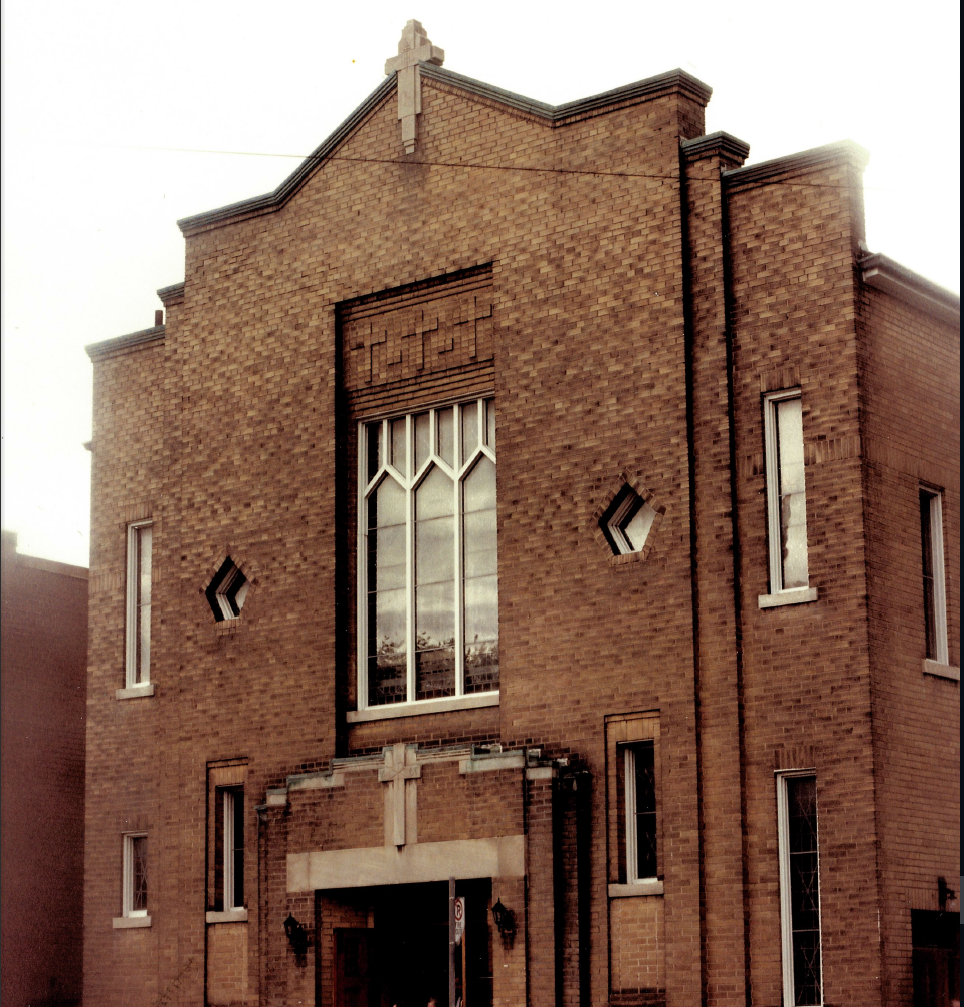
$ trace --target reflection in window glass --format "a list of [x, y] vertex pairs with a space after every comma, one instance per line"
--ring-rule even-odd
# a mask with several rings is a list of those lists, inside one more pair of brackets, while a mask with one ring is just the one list
[[[367, 682], [362, 693], [363, 705], [371, 706], [494, 691], [498, 688], [498, 628], [494, 430], [494, 406], [491, 400], [478, 400], [457, 406], [430, 410], [409, 417], [364, 424], [360, 451], [369, 487], [363, 496], [363, 580], [367, 600], [360, 637]], [[384, 443], [390, 444], [391, 461], [385, 458]]]

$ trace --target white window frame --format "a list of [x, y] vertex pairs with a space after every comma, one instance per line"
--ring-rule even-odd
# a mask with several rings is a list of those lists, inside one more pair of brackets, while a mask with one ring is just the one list
[[127, 561], [125, 685], [128, 690], [146, 688], [150, 682], [150, 660], [151, 618], [148, 614], [148, 650], [146, 656], [139, 650], [141, 609], [140, 591], [142, 538], [145, 533], [150, 536], [148, 551], [151, 558], [151, 576], [153, 580], [153, 523], [150, 519], [130, 523], [127, 528]]
[[925, 610], [925, 659], [940, 665], [949, 665], [944, 554], [944, 540], [942, 514], [942, 491], [921, 483], [919, 487], [919, 499], [925, 496], [929, 498], [930, 511], [929, 516], [929, 545], [933, 582], [933, 628], [935, 639], [935, 652], [932, 656], [926, 653], [926, 635], [929, 628], [926, 624], [927, 615]]
[[[463, 480], [477, 462], [480, 454], [496, 465], [496, 451], [487, 441], [485, 402], [495, 402], [491, 393], [453, 402], [422, 407], [406, 413], [367, 418], [358, 422], [357, 567], [357, 632], [356, 653], [358, 690], [357, 709], [349, 714], [349, 721], [384, 718], [443, 709], [489, 706], [498, 702], [499, 689], [469, 694], [464, 693], [464, 575], [462, 550]], [[437, 465], [453, 481], [455, 498], [454, 572], [455, 584], [454, 610], [455, 691], [453, 696], [419, 700], [408, 698], [403, 702], [369, 706], [368, 660], [367, 505], [369, 494], [389, 472], [406, 493], [406, 697], [416, 695], [415, 626], [415, 560], [413, 544], [413, 527], [415, 519], [415, 491], [432, 465]], [[390, 441], [390, 422], [400, 419], [406, 420], [406, 443], [412, 476], [408, 477], [383, 460], [373, 478], [368, 479], [367, 426], [380, 422], [382, 443], [387, 446]], [[451, 466], [437, 455], [437, 412], [444, 409], [453, 409], [455, 464]], [[431, 411], [430, 430], [431, 451], [428, 462], [415, 472], [415, 416]], [[462, 406], [476, 402], [479, 406], [476, 411], [477, 447], [468, 462], [462, 458]]]
[[[658, 880], [660, 866], [657, 859], [657, 875], [637, 876], [637, 859], [638, 826], [635, 803], [636, 788], [635, 784], [637, 752], [640, 747], [650, 741], [653, 747], [654, 767], [654, 782], [655, 784], [656, 765], [655, 738], [623, 744], [624, 798], [624, 821], [626, 856], [626, 884], [646, 884]], [[655, 828], [659, 829], [658, 793], [655, 797], [657, 802]]]
[[241, 786], [235, 785], [223, 788], [221, 807], [221, 812], [223, 816], [222, 827], [223, 889], [223, 906], [225, 912], [235, 912], [245, 909], [244, 904], [235, 905], [233, 898], [235, 887], [234, 846], [235, 803], [241, 801], [243, 813], [244, 792]]
[[763, 399], [765, 468], [769, 566], [769, 594], [759, 596], [759, 608], [766, 608], [817, 600], [817, 590], [809, 583], [809, 530], [807, 534], [808, 573], [806, 585], [788, 588], [784, 587], [781, 491], [781, 473], [779, 443], [778, 407], [782, 403], [800, 399], [802, 411], [802, 390], [798, 387], [765, 393]]
[[[783, 984], [783, 1004], [792, 1007], [796, 1004], [794, 974], [791, 877], [790, 864], [789, 814], [787, 784], [790, 779], [813, 777], [816, 785], [817, 774], [814, 768], [778, 771], [776, 775], [780, 902], [781, 916], [781, 937]], [[820, 952], [820, 993], [818, 1007], [823, 1004], [824, 957], [822, 951], [822, 901], [820, 893], [819, 809], [817, 819], [817, 884], [818, 928]]]
[[148, 911], [146, 907], [139, 910], [133, 908], [134, 890], [133, 861], [134, 841], [140, 839], [147, 839], [147, 832], [138, 832], [123, 834], [123, 917], [127, 919], [148, 918]]

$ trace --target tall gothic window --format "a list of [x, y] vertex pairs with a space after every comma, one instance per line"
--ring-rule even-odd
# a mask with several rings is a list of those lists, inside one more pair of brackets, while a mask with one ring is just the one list
[[498, 688], [498, 656], [495, 443], [495, 411], [493, 399], [481, 399], [360, 425], [359, 501], [359, 708], [495, 692]]

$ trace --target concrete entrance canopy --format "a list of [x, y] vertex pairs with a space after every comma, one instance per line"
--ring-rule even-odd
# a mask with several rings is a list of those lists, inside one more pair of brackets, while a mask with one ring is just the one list
[[429, 843], [398, 848], [390, 847], [362, 848], [292, 854], [287, 855], [287, 889], [288, 893], [448, 880], [451, 876], [461, 879], [523, 877], [525, 872], [525, 837], [520, 835]]

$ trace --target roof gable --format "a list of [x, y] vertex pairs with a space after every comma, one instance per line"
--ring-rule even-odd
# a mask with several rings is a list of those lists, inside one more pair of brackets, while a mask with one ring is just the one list
[[[672, 93], [680, 93], [705, 106], [712, 93], [712, 89], [685, 71], [678, 69], [558, 106], [549, 105], [458, 74], [427, 62], [417, 64], [422, 76], [473, 98], [500, 105], [509, 111], [526, 115], [550, 128], [558, 127]], [[365, 120], [396, 92], [396, 74], [391, 74], [272, 192], [180, 219], [178, 225], [184, 235], [188, 236], [246, 218], [274, 212], [283, 207], [359, 128]], [[402, 163], [419, 163], [418, 158], [406, 158]]]

